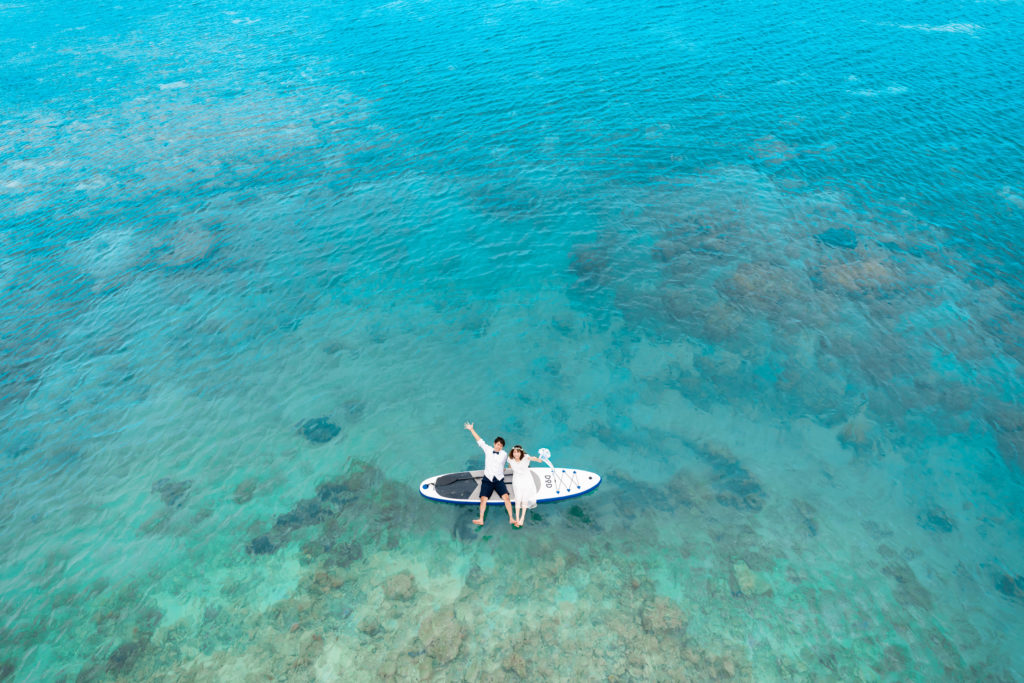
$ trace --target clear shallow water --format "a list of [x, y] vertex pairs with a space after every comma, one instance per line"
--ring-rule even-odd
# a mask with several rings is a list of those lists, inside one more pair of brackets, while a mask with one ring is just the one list
[[[276, 4], [0, 5], [0, 226], [0, 675], [16, 680], [205, 680], [516, 676], [525, 677], [955, 680], [1020, 679], [1024, 604], [1021, 248], [1024, 208], [1018, 3], [778, 6], [739, 4], [636, 8], [611, 4]], [[595, 496], [544, 508], [516, 533], [492, 510], [482, 533], [470, 528], [471, 510], [429, 504], [414, 493], [422, 477], [479, 463], [478, 453], [461, 428], [463, 420], [607, 477]], [[326, 416], [340, 431], [326, 444], [304, 438], [302, 424]]]

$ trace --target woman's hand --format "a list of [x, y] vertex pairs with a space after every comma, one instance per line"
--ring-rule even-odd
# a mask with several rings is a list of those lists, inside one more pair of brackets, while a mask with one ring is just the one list
[[469, 422], [465, 422], [463, 427], [467, 430], [472, 431], [474, 427], [473, 423]]

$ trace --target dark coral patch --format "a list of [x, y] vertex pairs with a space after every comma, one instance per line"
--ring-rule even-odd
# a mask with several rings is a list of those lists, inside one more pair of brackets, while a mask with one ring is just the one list
[[833, 228], [815, 235], [815, 239], [822, 244], [831, 247], [849, 249], [853, 249], [857, 247], [858, 242], [856, 234], [850, 230], [843, 228]]
[[351, 421], [356, 421], [362, 418], [365, 412], [366, 405], [363, 401], [352, 399], [344, 402], [343, 407], [346, 417]]
[[312, 443], [320, 444], [329, 442], [340, 433], [340, 428], [326, 417], [321, 417], [308, 420], [302, 424], [300, 430], [303, 436]]
[[252, 500], [255, 491], [259, 483], [257, 479], [253, 478], [248, 478], [237, 486], [233, 495], [233, 499], [236, 504], [244, 504]]
[[75, 683], [92, 683], [96, 681], [105, 679], [103, 665], [99, 663], [93, 663], [81, 669], [75, 679]]
[[169, 507], [180, 507], [187, 498], [193, 482], [191, 480], [181, 481], [175, 481], [168, 478], [162, 478], [152, 485], [151, 491], [160, 495], [162, 501]]
[[931, 595], [918, 580], [915, 573], [909, 565], [901, 560], [896, 560], [882, 568], [882, 573], [893, 579], [892, 591], [894, 597], [900, 604], [916, 606], [929, 611], [933, 603]]
[[471, 523], [471, 516], [462, 514], [456, 516], [453, 524], [451, 533], [454, 538], [460, 541], [467, 542], [478, 540], [481, 536], [477, 533], [482, 528]]
[[1017, 599], [1024, 599], [1024, 576], [1019, 575], [1015, 577], [1004, 574], [997, 577], [995, 583], [996, 588], [1003, 594], [1009, 597]]
[[[361, 558], [363, 550], [358, 543], [343, 544], [337, 539], [344, 536], [341, 513], [344, 505], [357, 498], [363, 491], [378, 491], [385, 480], [381, 471], [370, 465], [356, 460], [346, 476], [329, 479], [316, 487], [316, 497], [300, 500], [287, 512], [277, 516], [270, 528], [263, 526], [264, 532], [252, 538], [245, 546], [247, 554], [260, 555], [270, 554], [289, 543], [291, 536], [311, 526], [322, 525], [321, 531], [315, 538], [303, 533], [300, 562], [307, 564], [321, 562], [326, 566], [345, 566]], [[380, 537], [391, 547], [392, 540], [398, 538], [396, 534], [386, 534]], [[385, 521], [394, 519], [391, 510], [385, 510]]]
[[255, 555], [259, 555], [272, 554], [277, 548], [268, 535], [264, 534], [254, 538], [247, 544], [246, 549], [247, 553]]
[[815, 516], [817, 511], [813, 506], [805, 501], [799, 499], [794, 501], [794, 505], [803, 524], [803, 526], [808, 535], [812, 537], [817, 536], [819, 529], [818, 523]]
[[297, 502], [291, 511], [279, 516], [275, 523], [275, 530], [291, 530], [320, 523], [333, 513], [332, 507], [318, 499], [305, 499]]
[[921, 513], [918, 517], [918, 523], [922, 528], [943, 533], [951, 533], [955, 528], [955, 524], [941, 508], [933, 508]]
[[751, 493], [744, 495], [739, 495], [732, 491], [722, 491], [716, 494], [716, 501], [721, 505], [734, 508], [738, 510], [748, 510], [757, 512], [763, 509], [764, 503], [763, 497], [757, 493]]
[[585, 525], [590, 525], [593, 521], [582, 507], [578, 505], [572, 505], [569, 510], [569, 517], [572, 522]]
[[350, 489], [345, 483], [338, 481], [329, 481], [318, 485], [316, 489], [317, 497], [324, 502], [338, 505], [352, 498], [353, 494]]
[[713, 484], [717, 490], [716, 500], [719, 504], [741, 510], [760, 511], [764, 505], [764, 491], [758, 482], [743, 468], [735, 462], [724, 462], [718, 461], [719, 476]]
[[706, 444], [698, 447], [697, 454], [715, 470], [711, 482], [716, 494], [715, 499], [721, 505], [743, 511], [758, 512], [764, 508], [766, 494], [759, 482], [753, 476], [735, 457], [727, 448], [713, 444]]
[[340, 567], [346, 567], [359, 560], [363, 557], [363, 549], [359, 543], [354, 541], [349, 543], [342, 543], [332, 546], [324, 562], [325, 566]]
[[106, 668], [108, 672], [116, 674], [122, 674], [131, 670], [142, 654], [147, 644], [143, 639], [136, 641], [127, 641], [118, 646], [109, 657], [107, 663]]
[[479, 588], [486, 583], [487, 577], [478, 565], [474, 564], [467, 573], [465, 579], [465, 584], [468, 588], [473, 589]]
[[305, 564], [320, 562], [326, 567], [345, 567], [362, 558], [362, 548], [358, 542], [344, 543], [338, 541], [339, 529], [336, 524], [325, 523], [322, 533], [314, 539], [303, 544], [301, 548], [302, 554], [299, 561]]

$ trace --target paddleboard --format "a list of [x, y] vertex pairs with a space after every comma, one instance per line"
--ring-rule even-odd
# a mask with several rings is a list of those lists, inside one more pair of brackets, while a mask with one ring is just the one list
[[[534, 480], [538, 494], [538, 502], [554, 501], [579, 496], [594, 490], [601, 483], [601, 477], [595, 473], [580, 469], [556, 467], [536, 467], [529, 470]], [[479, 504], [479, 493], [484, 473], [483, 469], [438, 475], [424, 480], [419, 487], [420, 492], [424, 497], [438, 501], [461, 504]], [[511, 501], [515, 501], [511, 469], [506, 469], [504, 479]], [[488, 498], [488, 505], [503, 504], [502, 497], [495, 495]]]

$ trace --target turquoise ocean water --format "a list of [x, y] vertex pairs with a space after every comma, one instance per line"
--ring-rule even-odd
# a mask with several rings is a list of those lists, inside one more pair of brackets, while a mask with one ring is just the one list
[[[0, 680], [325, 681], [394, 678], [478, 679], [1022, 681], [1024, 676], [1024, 115], [1024, 4], [1009, 2], [633, 3], [594, 2], [297, 2], [83, 3], [6, 0], [0, 17]], [[539, 507], [518, 531], [493, 507], [482, 531], [469, 524], [474, 509], [429, 503], [416, 493], [421, 478], [483, 463], [461, 424], [468, 419], [485, 436], [551, 449], [554, 463], [599, 471], [605, 480], [593, 496]]]

